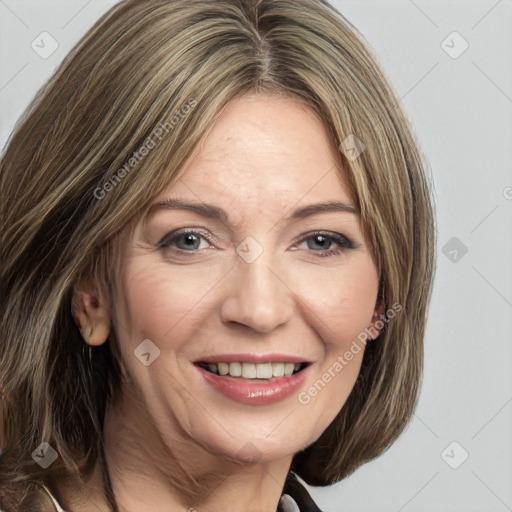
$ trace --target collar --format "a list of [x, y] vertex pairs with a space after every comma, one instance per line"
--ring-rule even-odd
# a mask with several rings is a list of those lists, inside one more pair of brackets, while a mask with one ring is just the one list
[[60, 505], [57, 500], [50, 491], [46, 485], [42, 484], [41, 485], [42, 489], [43, 489], [52, 501], [55, 507], [55, 512], [66, 512]]
[[301, 512], [296, 502], [291, 496], [287, 494], [283, 494], [280, 499], [278, 508], [277, 512]]
[[307, 490], [302, 484], [293, 470], [290, 470], [287, 476], [283, 490], [283, 494], [281, 498], [277, 512], [323, 512], [318, 507]]

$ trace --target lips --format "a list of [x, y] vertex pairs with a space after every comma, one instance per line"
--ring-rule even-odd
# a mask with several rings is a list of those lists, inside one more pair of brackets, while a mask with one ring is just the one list
[[194, 364], [208, 385], [232, 400], [250, 405], [268, 405], [283, 400], [295, 391], [298, 391], [305, 381], [311, 363], [299, 357], [282, 354], [228, 354], [224, 355], [206, 357]]

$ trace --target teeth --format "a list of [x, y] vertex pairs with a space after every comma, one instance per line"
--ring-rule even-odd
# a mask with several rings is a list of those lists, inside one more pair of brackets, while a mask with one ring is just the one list
[[284, 366], [284, 375], [287, 376], [291, 376], [294, 370], [294, 366], [296, 366], [292, 363], [285, 363]]
[[240, 363], [236, 362], [232, 362], [229, 366], [229, 374], [234, 377], [240, 377], [242, 374], [242, 366]]
[[273, 374], [273, 370], [272, 365], [271, 363], [267, 363], [263, 364], [257, 364], [256, 367], [256, 372], [257, 378], [272, 378]]
[[218, 364], [206, 364], [207, 368], [213, 373], [223, 376], [228, 375], [232, 377], [242, 377], [246, 379], [270, 379], [274, 377], [289, 377], [301, 368], [301, 363], [262, 363], [258, 364], [234, 362], [230, 363], [219, 362]]
[[255, 364], [247, 363], [243, 363], [242, 366], [242, 377], [246, 379], [252, 379], [256, 378], [257, 375], [256, 366]]
[[220, 362], [222, 363], [218, 363], [218, 373], [221, 375], [227, 375], [229, 372], [229, 365], [226, 363]]
[[283, 377], [284, 375], [284, 363], [273, 363], [272, 366], [273, 376], [276, 377]]

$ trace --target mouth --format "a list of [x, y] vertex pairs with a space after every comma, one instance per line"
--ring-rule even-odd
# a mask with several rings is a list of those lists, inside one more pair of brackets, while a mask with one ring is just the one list
[[246, 405], [257, 406], [270, 405], [284, 400], [300, 390], [305, 384], [311, 371], [313, 364], [301, 358], [285, 354], [249, 354], [227, 354], [203, 358], [194, 363], [205, 384], [229, 399]]
[[196, 365], [213, 374], [222, 377], [227, 377], [249, 381], [254, 381], [271, 382], [277, 379], [284, 379], [292, 377], [298, 374], [310, 365], [310, 363], [304, 362], [271, 362], [253, 363], [241, 361], [224, 362], [220, 361], [216, 363], [204, 362], [195, 362]]

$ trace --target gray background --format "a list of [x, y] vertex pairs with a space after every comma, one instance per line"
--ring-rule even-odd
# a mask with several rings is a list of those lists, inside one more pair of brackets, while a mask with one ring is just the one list
[[[408, 512], [476, 511], [493, 512], [512, 511], [512, 336], [512, 236], [512, 114], [512, 0], [449, 1], [413, 0], [336, 0], [331, 2], [355, 25], [369, 42], [395, 89], [419, 139], [433, 174], [438, 220], [438, 264], [426, 339], [425, 377], [417, 413], [404, 434], [383, 456], [361, 468], [352, 476], [329, 488], [309, 488], [313, 496], [323, 511]], [[1, 49], [0, 54], [0, 146], [4, 145], [16, 121], [32, 97], [70, 49], [115, 0], [0, 0]], [[59, 43], [55, 53], [44, 59], [30, 47], [45, 30]], [[43, 47], [51, 48], [49, 39]]]

